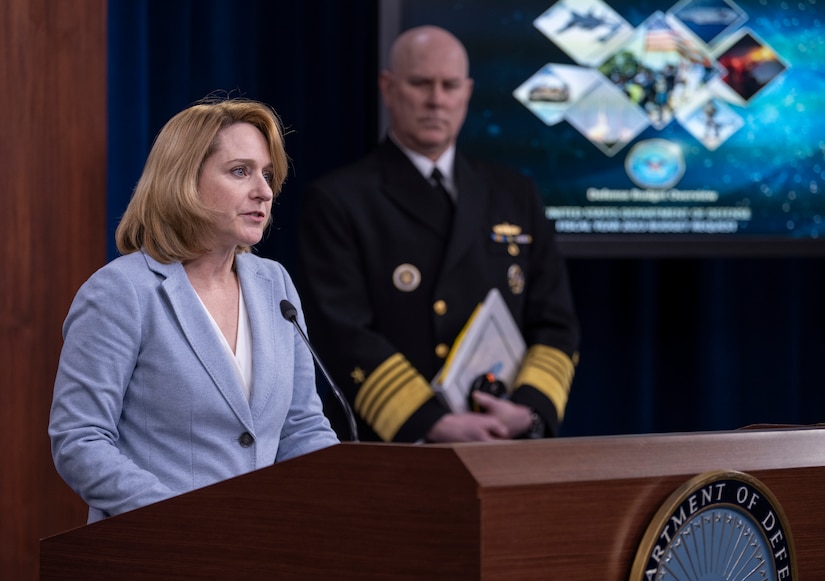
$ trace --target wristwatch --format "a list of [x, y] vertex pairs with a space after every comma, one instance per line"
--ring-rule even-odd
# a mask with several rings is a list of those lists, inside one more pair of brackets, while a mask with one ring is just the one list
[[530, 408], [531, 418], [531, 427], [524, 433], [522, 437], [528, 439], [537, 439], [544, 438], [545, 436], [546, 427], [545, 422], [541, 416], [537, 413], [535, 409]]

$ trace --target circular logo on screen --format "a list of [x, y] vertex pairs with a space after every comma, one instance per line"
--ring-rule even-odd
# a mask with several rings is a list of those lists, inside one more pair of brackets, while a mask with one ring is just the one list
[[695, 477], [674, 492], [660, 508], [647, 529], [634, 561], [630, 581], [665, 581], [669, 580], [696, 581], [773, 581], [797, 579], [796, 562], [790, 530], [784, 513], [770, 491], [756, 479], [742, 472], [714, 471]]
[[680, 147], [674, 143], [663, 139], [650, 139], [638, 143], [631, 148], [625, 160], [625, 169], [629, 177], [637, 186], [650, 189], [665, 189], [673, 187], [681, 180], [686, 168], [684, 157]]

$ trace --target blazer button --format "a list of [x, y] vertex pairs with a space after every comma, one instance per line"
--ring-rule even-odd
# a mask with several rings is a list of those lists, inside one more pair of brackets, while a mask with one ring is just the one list
[[449, 352], [449, 348], [445, 343], [441, 343], [436, 346], [435, 351], [436, 355], [440, 358], [446, 358]]
[[254, 440], [253, 436], [247, 432], [243, 432], [238, 439], [239, 444], [244, 448], [248, 448], [253, 444]]
[[433, 310], [436, 315], [443, 316], [447, 311], [447, 303], [443, 300], [437, 300], [433, 305]]

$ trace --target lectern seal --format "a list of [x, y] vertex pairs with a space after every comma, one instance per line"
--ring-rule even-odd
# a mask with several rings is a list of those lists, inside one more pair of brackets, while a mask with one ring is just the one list
[[788, 581], [797, 579], [796, 562], [791, 532], [785, 514], [769, 489], [755, 478], [745, 473], [732, 471], [713, 471], [696, 476], [674, 492], [660, 508], [649, 525], [637, 552], [631, 571], [630, 581]]

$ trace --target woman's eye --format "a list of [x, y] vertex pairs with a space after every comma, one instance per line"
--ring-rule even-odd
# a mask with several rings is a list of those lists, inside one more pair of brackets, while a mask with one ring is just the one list
[[232, 173], [237, 176], [242, 177], [247, 175], [246, 168], [242, 167], [239, 167], [232, 169]]
[[270, 172], [264, 172], [264, 178], [268, 184], [272, 184], [274, 180], [274, 175]]

